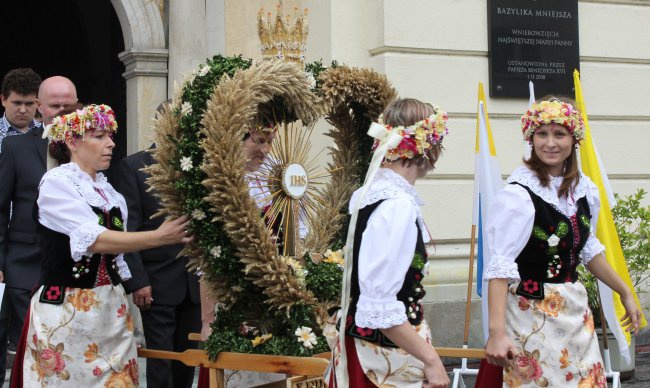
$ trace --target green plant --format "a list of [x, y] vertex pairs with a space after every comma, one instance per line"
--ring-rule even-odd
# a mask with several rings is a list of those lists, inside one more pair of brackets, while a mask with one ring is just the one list
[[[650, 276], [650, 206], [643, 206], [642, 202], [648, 192], [640, 188], [636, 193], [622, 197], [615, 193], [617, 204], [612, 209], [612, 214], [634, 290], [637, 294], [646, 292], [641, 287]], [[595, 277], [583, 267], [579, 267], [580, 279], [587, 290], [589, 305], [592, 310], [596, 326], [600, 326], [600, 306], [597, 294], [597, 283]]]

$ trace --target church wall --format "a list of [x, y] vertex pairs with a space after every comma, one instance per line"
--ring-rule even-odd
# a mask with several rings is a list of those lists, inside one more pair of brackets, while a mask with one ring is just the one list
[[[478, 81], [483, 81], [487, 92], [489, 85], [487, 7], [485, 0], [432, 1], [428, 0], [284, 0], [285, 15], [308, 8], [310, 32], [307, 44], [307, 62], [323, 58], [324, 64], [333, 59], [351, 66], [368, 66], [386, 74], [401, 96], [415, 97], [438, 104], [448, 111], [450, 134], [445, 140], [445, 151], [435, 171], [416, 186], [426, 202], [423, 212], [436, 244], [432, 262], [432, 273], [427, 280], [429, 310], [441, 312], [465, 300], [472, 207], [475, 122]], [[640, 187], [650, 191], [650, 165], [646, 146], [650, 140], [650, 25], [650, 3], [636, 0], [591, 0], [579, 2], [580, 50], [583, 88], [594, 138], [616, 193], [630, 194]], [[260, 6], [275, 13], [276, 0], [245, 1], [219, 0], [207, 8], [207, 23], [192, 17], [196, 29], [205, 28], [206, 49], [196, 48], [185, 40], [201, 34], [175, 36], [173, 20], [186, 14], [187, 9], [169, 15], [170, 40], [170, 81], [178, 75], [172, 71], [174, 61], [184, 64], [173, 68], [190, 70], [220, 49], [229, 56], [238, 54], [260, 60], [256, 16]], [[520, 163], [524, 148], [519, 129], [519, 118], [527, 106], [527, 99], [492, 99], [488, 97], [488, 108], [502, 174], [506, 176]], [[326, 123], [319, 123], [314, 141], [316, 150], [328, 145], [329, 139], [321, 134], [327, 130]], [[203, 1], [190, 1], [191, 5], [178, 7], [198, 7]], [[463, 316], [454, 316], [455, 322]]]

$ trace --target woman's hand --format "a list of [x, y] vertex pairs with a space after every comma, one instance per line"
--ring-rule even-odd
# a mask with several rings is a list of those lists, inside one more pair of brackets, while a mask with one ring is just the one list
[[212, 333], [211, 322], [204, 322], [206, 321], [202, 322], [201, 335], [201, 341], [205, 342], [211, 334]]
[[440, 359], [441, 358], [436, 357], [436, 361], [429, 363], [425, 364], [423, 372], [424, 370], [425, 379], [423, 383], [423, 388], [446, 388], [450, 383], [450, 381], [446, 371]]
[[621, 322], [621, 326], [628, 332], [632, 332], [637, 336], [639, 330], [641, 318], [641, 313], [635, 300], [631, 292], [627, 292], [625, 296], [621, 296], [621, 301], [626, 310], [626, 314], [622, 317]]
[[181, 243], [186, 244], [193, 240], [193, 236], [190, 235], [188, 229], [190, 225], [190, 219], [185, 215], [175, 219], [167, 219], [160, 225], [156, 231], [162, 244], [160, 245], [169, 245]]
[[488, 339], [486, 346], [486, 355], [487, 361], [491, 364], [499, 366], [506, 366], [514, 357], [517, 350], [510, 338], [505, 333], [495, 335], [491, 334]]

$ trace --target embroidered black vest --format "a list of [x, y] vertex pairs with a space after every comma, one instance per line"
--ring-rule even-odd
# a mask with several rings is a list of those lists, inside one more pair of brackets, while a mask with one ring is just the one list
[[590, 233], [590, 222], [591, 216], [589, 207], [585, 197], [580, 198], [577, 202], [577, 213], [571, 217], [567, 217], [537, 195], [524, 185], [518, 184], [527, 190], [532, 200], [535, 210], [535, 215], [532, 233], [526, 245], [516, 260], [521, 280], [516, 293], [530, 299], [544, 299], [544, 283], [554, 283], [575, 282], [578, 277], [576, 269], [580, 261], [578, 255], [583, 248]]
[[[70, 239], [68, 235], [54, 231], [38, 223], [37, 232], [41, 238], [41, 269], [40, 284], [45, 286], [39, 298], [42, 303], [58, 304], [63, 303], [63, 292], [66, 287], [90, 289], [95, 286], [102, 254], [95, 254], [91, 257], [84, 257], [76, 263], [72, 258], [70, 247]], [[123, 231], [124, 227], [120, 209], [115, 207], [106, 212], [99, 208], [90, 206], [98, 218], [98, 224], [110, 230]], [[115, 259], [116, 255], [104, 254], [106, 271], [113, 285], [121, 283], [121, 278], [117, 271], [117, 265]], [[36, 217], [39, 209], [35, 207]]]
[[[351, 282], [351, 299], [346, 320], [346, 334], [351, 336], [369, 341], [387, 347], [398, 348], [395, 344], [378, 329], [373, 329], [358, 327], [354, 320], [357, 304], [360, 294], [358, 275], [358, 258], [362, 236], [371, 215], [383, 200], [367, 206], [360, 210], [358, 214], [353, 251], [353, 268]], [[427, 254], [419, 226], [416, 221], [418, 235], [413, 259], [411, 265], [407, 271], [402, 287], [397, 295], [397, 299], [405, 305], [408, 320], [411, 325], [419, 325], [423, 319], [423, 310], [420, 302], [426, 293], [423, 288], [421, 283], [424, 276], [423, 272], [427, 259]]]

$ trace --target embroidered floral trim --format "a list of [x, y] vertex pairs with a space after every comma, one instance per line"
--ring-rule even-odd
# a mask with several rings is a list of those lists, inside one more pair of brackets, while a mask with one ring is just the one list
[[113, 216], [111, 220], [112, 224], [115, 229], [115, 230], [119, 230], [124, 231], [124, 225], [122, 221], [122, 220], [115, 216]]
[[[126, 204], [122, 196], [109, 184], [107, 179], [103, 174], [98, 172], [94, 181], [88, 174], [81, 170], [76, 163], [69, 162], [47, 172], [50, 176], [62, 177], [70, 181], [82, 198], [91, 206], [107, 211], [115, 207], [120, 209], [123, 215], [127, 214]], [[104, 216], [99, 214], [97, 223], [88, 223], [82, 225], [70, 234], [70, 244], [72, 259], [78, 263], [83, 257], [89, 257], [93, 255], [88, 249], [96, 240], [98, 236], [106, 230]], [[119, 254], [115, 258], [118, 273], [124, 282], [132, 277], [127, 264], [124, 260], [123, 254]], [[124, 223], [115, 216], [111, 221], [116, 228], [122, 230], [126, 229]], [[101, 190], [106, 198], [99, 194], [96, 189]]]
[[389, 328], [393, 326], [399, 325], [407, 321], [404, 303], [397, 300], [380, 300], [367, 298], [362, 295], [359, 299], [355, 316], [355, 324], [359, 327], [374, 329], [380, 329]]
[[561, 261], [559, 255], [553, 255], [553, 256], [549, 261], [547, 265], [547, 277], [548, 279], [552, 279], [557, 277], [561, 274], [560, 273], [562, 266]]
[[[429, 269], [427, 267], [428, 261], [419, 252], [415, 252], [412, 262], [410, 267], [417, 271], [409, 271], [412, 275], [414, 280], [412, 284], [413, 290], [412, 296], [408, 297], [407, 302], [407, 315], [410, 320], [415, 320], [422, 319], [423, 313], [421, 301], [426, 294], [422, 285], [422, 281], [425, 275], [424, 271]], [[420, 323], [416, 321], [411, 321], [411, 324]]]
[[579, 255], [581, 259], [582, 264], [585, 265], [593, 258], [597, 255], [601, 253], [605, 252], [605, 247], [595, 238], [588, 238], [587, 241]]
[[[125, 214], [124, 202], [121, 194], [117, 193], [112, 186], [108, 183], [107, 179], [102, 173], [97, 172], [95, 181], [86, 173], [82, 171], [76, 163], [71, 162], [60, 166], [47, 172], [46, 176], [64, 177], [69, 180], [74, 187], [89, 205], [100, 208], [107, 211], [114, 207], [120, 208], [123, 214]], [[96, 188], [102, 190], [106, 197], [106, 200], [95, 190]]]
[[83, 224], [70, 233], [70, 246], [72, 259], [76, 262], [81, 261], [83, 257], [87, 256], [89, 257], [93, 255], [93, 253], [89, 251], [89, 247], [94, 244], [99, 235], [107, 230], [105, 227], [93, 222], [89, 222], [84, 224]]
[[411, 267], [423, 273], [428, 260], [424, 259], [422, 255], [418, 252], [414, 253], [414, 257], [410, 266]]
[[124, 258], [123, 254], [120, 254], [116, 256], [114, 260], [117, 266], [117, 271], [120, 276], [124, 282], [125, 281], [131, 279], [132, 275]]
[[90, 270], [90, 264], [91, 260], [90, 257], [86, 257], [85, 260], [82, 260], [78, 261], [73, 265], [72, 269], [73, 277], [78, 280], [81, 276], [85, 276]]
[[533, 228], [533, 235], [537, 238], [541, 240], [548, 240], [549, 238], [548, 234], [540, 227], [536, 225]]
[[509, 279], [509, 281], [513, 281], [520, 280], [520, 276], [519, 274], [518, 267], [514, 259], [504, 257], [496, 256], [491, 258], [488, 268], [485, 270], [483, 275], [484, 279], [491, 279], [502, 278]]
[[560, 221], [558, 224], [556, 233], [557, 237], [562, 238], [567, 234], [569, 229], [567, 223], [563, 221]]
[[574, 204], [581, 198], [587, 196], [588, 186], [588, 178], [580, 171], [580, 181], [573, 190], [571, 204], [564, 198], [560, 199], [557, 195], [557, 189], [564, 179], [561, 177], [552, 177], [549, 187], [543, 187], [534, 172], [525, 166], [520, 166], [514, 171], [507, 180], [507, 183], [519, 183], [529, 188], [533, 193], [537, 195], [552, 206], [558, 211], [568, 217], [575, 213]]
[[[551, 226], [548, 227], [548, 233], [544, 229], [544, 228], [534, 224], [532, 234], [535, 238], [547, 242], [548, 246], [546, 253], [552, 255], [558, 252], [558, 246], [560, 243], [562, 238], [566, 236], [568, 232], [569, 228], [568, 224], [564, 221], [560, 221], [557, 227]], [[566, 246], [566, 242], [562, 242], [562, 247]]]
[[529, 279], [522, 283], [522, 289], [528, 293], [532, 294], [538, 291], [539, 291], [539, 282], [535, 281], [531, 279]]

